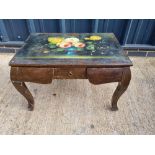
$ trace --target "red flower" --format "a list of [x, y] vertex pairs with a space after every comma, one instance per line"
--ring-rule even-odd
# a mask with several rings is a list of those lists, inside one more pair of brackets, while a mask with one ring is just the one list
[[59, 46], [62, 48], [68, 48], [72, 46], [72, 44], [67, 42], [62, 42]]
[[85, 44], [83, 43], [77, 43], [76, 42], [75, 47], [81, 48], [85, 47]]

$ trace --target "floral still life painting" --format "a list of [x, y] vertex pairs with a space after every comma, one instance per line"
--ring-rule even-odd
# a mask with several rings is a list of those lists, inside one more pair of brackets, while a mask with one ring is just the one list
[[120, 56], [122, 52], [122, 49], [114, 35], [115, 34], [109, 33], [78, 33], [50, 33], [34, 33], [36, 34], [31, 34], [27, 40], [25, 46], [17, 53], [17, 57], [19, 58], [32, 59], [56, 59], [58, 58], [63, 59], [67, 58], [72, 59], [85, 59], [104, 58], [108, 58]]

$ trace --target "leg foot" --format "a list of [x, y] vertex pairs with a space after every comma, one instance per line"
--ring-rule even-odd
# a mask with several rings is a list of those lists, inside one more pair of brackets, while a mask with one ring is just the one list
[[122, 76], [122, 78], [121, 83], [120, 81], [113, 95], [111, 105], [112, 103], [112, 107], [111, 110], [114, 111], [118, 110], [117, 104], [118, 100], [121, 96], [126, 90], [127, 89], [131, 79], [131, 73], [130, 68], [124, 68]]
[[34, 104], [32, 104], [28, 103], [28, 109], [29, 111], [33, 111], [34, 109]]
[[111, 111], [117, 111], [118, 109], [118, 107], [111, 107]]
[[33, 111], [34, 107], [34, 100], [32, 95], [27, 87], [24, 82], [16, 81], [12, 81], [13, 84], [16, 89], [25, 97], [28, 102], [28, 109], [29, 111]]

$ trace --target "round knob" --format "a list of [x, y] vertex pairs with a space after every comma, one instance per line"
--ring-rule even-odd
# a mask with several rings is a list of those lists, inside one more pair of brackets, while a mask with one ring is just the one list
[[69, 76], [73, 75], [71, 71], [69, 72]]

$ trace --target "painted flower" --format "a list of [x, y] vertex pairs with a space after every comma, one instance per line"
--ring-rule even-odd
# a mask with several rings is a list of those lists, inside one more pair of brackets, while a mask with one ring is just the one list
[[83, 38], [86, 40], [90, 40], [90, 38], [86, 37], [87, 38]]
[[84, 43], [80, 43], [80, 42], [73, 45], [76, 47], [81, 48], [85, 47], [85, 44]]
[[77, 48], [81, 48], [85, 47], [85, 44], [79, 41], [82, 41], [78, 39], [79, 38], [73, 37], [65, 38], [65, 39], [62, 37], [49, 37], [48, 40], [49, 44], [49, 48], [55, 48], [56, 46], [60, 48], [72, 48], [70, 47], [74, 48], [72, 47]]
[[99, 36], [91, 36], [88, 38], [89, 37], [83, 39], [87, 40], [91, 40], [95, 41], [103, 39]]
[[65, 39], [61, 37], [49, 37], [48, 39], [48, 43], [49, 42], [53, 44], [56, 44], [60, 43]]
[[64, 41], [68, 43], [74, 44], [80, 41], [78, 40], [80, 39], [73, 37], [69, 38], [66, 38]]
[[100, 40], [103, 39], [99, 36], [90, 36], [90, 40]]
[[72, 44], [67, 42], [64, 42], [60, 43], [59, 47], [64, 48], [68, 48], [72, 46]]

